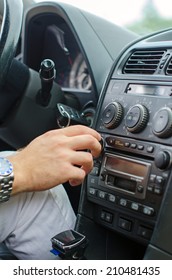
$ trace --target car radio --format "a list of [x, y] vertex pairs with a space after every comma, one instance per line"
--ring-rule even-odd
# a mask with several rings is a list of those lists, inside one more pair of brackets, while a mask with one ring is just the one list
[[95, 221], [104, 226], [128, 236], [144, 243], [149, 242], [157, 219], [162, 200], [167, 188], [170, 171], [172, 155], [172, 140], [170, 136], [172, 135], [172, 102], [171, 98], [172, 86], [160, 84], [159, 86], [146, 82], [142, 84], [134, 84], [129, 81], [112, 79], [109, 84], [106, 91], [105, 96], [98, 114], [95, 126], [96, 130], [100, 133], [104, 142], [104, 151], [100, 158], [95, 160], [93, 169], [87, 178], [87, 199], [95, 204], [95, 213], [94, 217]]
[[127, 157], [105, 153], [102, 164], [100, 173], [101, 175], [98, 182], [99, 185], [113, 190], [114, 188], [118, 192], [137, 198], [141, 199], [145, 199], [146, 193], [146, 188], [147, 184], [150, 174], [150, 170], [151, 164], [149, 163], [131, 159]]

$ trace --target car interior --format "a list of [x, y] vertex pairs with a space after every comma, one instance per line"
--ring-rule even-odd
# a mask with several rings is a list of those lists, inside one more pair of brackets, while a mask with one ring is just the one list
[[[77, 217], [75, 230], [88, 238], [88, 245], [83, 256], [89, 260], [134, 260], [172, 259], [172, 244], [171, 240], [172, 230], [171, 216], [172, 208], [172, 81], [172, 28], [166, 29], [142, 36], [84, 10], [65, 3], [47, 1], [38, 3], [33, 1], [11, 0], [0, 0], [0, 126], [0, 150], [16, 150], [25, 146], [34, 138], [51, 129], [60, 129], [70, 125], [81, 124], [94, 128], [102, 135], [102, 152], [99, 158], [94, 159], [94, 166], [91, 172], [86, 177], [82, 185], [72, 188], [67, 181], [64, 185]], [[9, 259], [8, 253], [4, 258]]]

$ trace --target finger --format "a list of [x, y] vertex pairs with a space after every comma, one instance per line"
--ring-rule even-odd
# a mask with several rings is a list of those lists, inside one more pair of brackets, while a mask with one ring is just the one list
[[70, 136], [83, 135], [89, 134], [91, 135], [97, 139], [99, 142], [101, 139], [101, 137], [99, 133], [91, 128], [85, 126], [79, 125], [73, 125], [75, 126], [70, 126], [66, 128], [60, 130], [60, 134], [61, 133], [67, 136], [72, 137]]
[[[87, 174], [92, 170], [93, 166], [93, 159], [91, 154], [87, 152], [75, 152], [73, 153], [74, 157], [73, 159], [71, 158], [72, 161], [75, 166], [75, 173], [77, 167], [77, 171], [82, 172], [84, 171], [84, 177], [78, 178], [80, 177], [75, 178], [71, 178], [69, 181], [69, 182], [71, 186], [75, 186], [80, 185], [83, 181], [86, 175]], [[79, 167], [80, 166], [82, 167]], [[74, 177], [74, 174], [73, 175]]]
[[[82, 178], [78, 179], [80, 178], [75, 179], [71, 179], [69, 180], [69, 184], [72, 186], [77, 186], [81, 184], [82, 184], [83, 180], [84, 181], [86, 174], [85, 172], [85, 174]], [[81, 167], [82, 168], [77, 168], [81, 170], [80, 171], [84, 169]]]
[[81, 168], [76, 166], [74, 166], [70, 168], [71, 175], [70, 175], [68, 180], [71, 185], [73, 186], [80, 185], [83, 181], [84, 180], [86, 175], [85, 171]]
[[89, 135], [78, 135], [80, 136], [75, 136], [71, 139], [74, 141], [70, 141], [70, 143], [69, 144], [71, 149], [76, 150], [90, 150], [92, 155], [95, 157], [97, 157], [100, 153], [102, 148], [100, 142], [97, 141], [93, 136]]
[[81, 184], [82, 184], [83, 180], [69, 180], [69, 184], [72, 186], [77, 186]]
[[71, 155], [71, 159], [70, 159], [72, 164], [79, 167], [83, 167], [82, 168], [85, 172], [87, 174], [92, 170], [93, 166], [93, 159], [92, 155], [88, 152], [73, 152], [73, 155]]
[[[88, 168], [83, 179], [82, 180], [76, 179], [78, 180], [75, 179], [69, 180], [70, 185], [72, 186], [76, 186], [82, 184], [82, 183], [85, 178], [86, 174], [88, 174], [92, 169], [92, 167], [89, 171]], [[83, 166], [80, 168], [84, 170], [84, 167]]]

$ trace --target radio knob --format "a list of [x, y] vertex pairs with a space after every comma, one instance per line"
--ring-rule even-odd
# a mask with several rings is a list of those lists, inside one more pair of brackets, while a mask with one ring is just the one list
[[160, 109], [155, 115], [153, 119], [153, 124], [152, 122], [153, 129], [153, 133], [157, 136], [161, 138], [166, 138], [172, 135], [172, 111], [169, 107], [165, 107], [165, 108]]
[[142, 131], [145, 127], [148, 121], [149, 116], [148, 111], [146, 107], [140, 104], [137, 104], [130, 108], [130, 109], [127, 113], [126, 117], [125, 124], [127, 128], [127, 130], [133, 133], [136, 133]]
[[104, 110], [102, 116], [103, 123], [106, 128], [110, 129], [114, 128], [118, 126], [122, 119], [123, 113], [123, 109], [122, 105], [118, 102], [113, 102], [109, 104], [108, 104]]
[[170, 166], [171, 160], [171, 156], [169, 152], [167, 151], [160, 151], [155, 157], [155, 163], [156, 167], [162, 170], [164, 170]]

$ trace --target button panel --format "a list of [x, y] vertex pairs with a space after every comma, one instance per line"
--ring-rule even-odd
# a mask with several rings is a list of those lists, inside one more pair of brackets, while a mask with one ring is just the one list
[[147, 188], [148, 192], [149, 192], [153, 193], [157, 195], [162, 195], [163, 193], [163, 189], [165, 182], [165, 178], [162, 176], [160, 176], [153, 174], [150, 175], [149, 184]]
[[107, 202], [126, 209], [136, 212], [138, 212], [147, 216], [154, 216], [155, 212], [155, 210], [154, 208], [147, 205], [142, 204], [125, 198], [118, 196], [116, 196], [107, 192], [97, 189], [93, 187], [88, 187], [88, 191], [87, 193], [90, 198], [97, 198], [101, 200], [103, 200]]
[[107, 146], [112, 147], [116, 149], [124, 150], [127, 151], [131, 151], [135, 152], [139, 154], [150, 155], [154, 155], [156, 152], [156, 145], [154, 144], [150, 144], [144, 143], [140, 141], [136, 141], [131, 139], [129, 140], [123, 139], [122, 137], [120, 138], [112, 136], [109, 136], [105, 137], [105, 142]]

